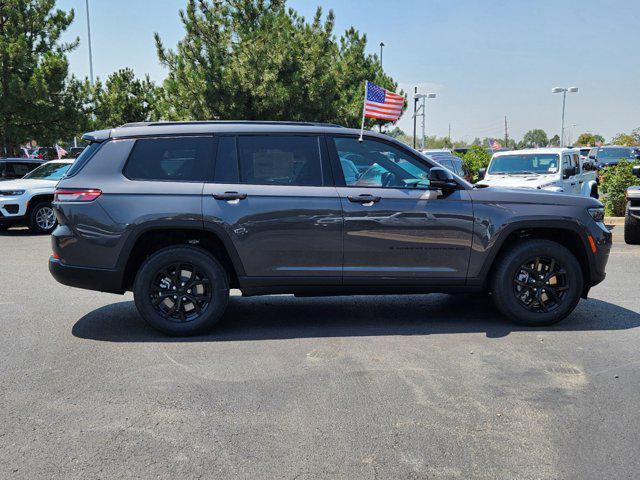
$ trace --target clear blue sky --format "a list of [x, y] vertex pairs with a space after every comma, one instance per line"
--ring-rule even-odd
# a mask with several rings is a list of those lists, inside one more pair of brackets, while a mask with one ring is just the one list
[[[614, 135], [640, 126], [640, 5], [637, 0], [600, 1], [596, 0], [507, 0], [503, 1], [445, 0], [290, 0], [289, 4], [309, 19], [318, 5], [335, 12], [338, 35], [352, 25], [368, 36], [370, 50], [377, 53], [381, 40], [385, 43], [383, 62], [385, 69], [407, 91], [418, 85], [439, 95], [428, 104], [427, 134], [446, 135], [450, 122], [453, 139], [490, 136], [503, 137], [504, 114], [508, 117], [510, 133], [518, 139], [530, 128], [544, 128], [551, 137], [560, 130], [561, 95], [550, 94], [553, 86], [578, 86], [581, 92], [567, 96], [566, 125], [576, 124], [574, 136], [583, 131], [601, 132], [608, 140]], [[147, 73], [155, 80], [160, 80], [166, 75], [156, 58], [153, 31], [159, 32], [168, 47], [174, 45], [184, 34], [177, 14], [187, 0], [90, 0], [95, 75], [105, 78], [112, 71], [129, 66], [139, 75]], [[72, 72], [83, 77], [88, 75], [88, 62], [84, 0], [58, 0], [59, 8], [76, 10], [76, 19], [66, 38], [80, 37], [80, 47], [69, 56]], [[412, 127], [410, 116], [406, 114], [399, 124], [409, 134]]]

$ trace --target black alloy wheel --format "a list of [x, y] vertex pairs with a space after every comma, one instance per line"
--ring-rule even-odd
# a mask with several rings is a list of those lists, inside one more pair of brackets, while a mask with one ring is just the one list
[[555, 258], [544, 256], [536, 256], [523, 263], [517, 270], [513, 280], [513, 292], [520, 305], [531, 312], [551, 312], [560, 307], [569, 288], [567, 277], [567, 272]]
[[210, 252], [198, 247], [180, 245], [165, 248], [149, 256], [142, 264], [136, 275], [133, 287], [135, 304], [142, 318], [150, 325], [160, 331], [169, 335], [180, 336], [198, 335], [207, 332], [221, 319], [228, 304], [229, 290], [229, 275], [221, 264]]
[[203, 270], [190, 263], [174, 263], [159, 270], [149, 288], [149, 295], [153, 306], [162, 317], [170, 321], [179, 322], [187, 322], [195, 320], [205, 312], [211, 301], [211, 281]]

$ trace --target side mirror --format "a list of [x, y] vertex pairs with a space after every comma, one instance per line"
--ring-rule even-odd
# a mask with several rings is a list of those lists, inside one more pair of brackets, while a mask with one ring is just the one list
[[478, 180], [483, 180], [486, 175], [486, 168], [480, 168], [478, 172]]
[[576, 175], [576, 169], [573, 165], [572, 167], [566, 167], [563, 171], [563, 178], [566, 179], [572, 176]]
[[632, 167], [632, 171], [633, 175], [639, 178], [640, 178], [640, 166], [637, 165]]
[[454, 178], [452, 173], [448, 170], [444, 168], [436, 167], [432, 167], [429, 171], [428, 181], [429, 180], [431, 189], [451, 190], [456, 189], [458, 185]]

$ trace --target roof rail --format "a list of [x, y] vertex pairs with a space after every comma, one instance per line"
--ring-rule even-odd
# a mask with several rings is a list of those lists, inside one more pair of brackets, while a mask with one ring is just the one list
[[305, 122], [283, 121], [267, 121], [259, 120], [255, 121], [247, 120], [208, 120], [204, 121], [164, 121], [142, 122], [132, 122], [121, 125], [120, 128], [154, 126], [177, 125], [193, 125], [214, 124], [251, 124], [270, 125], [313, 126], [327, 127], [344, 128], [343, 126], [337, 124], [320, 122]]

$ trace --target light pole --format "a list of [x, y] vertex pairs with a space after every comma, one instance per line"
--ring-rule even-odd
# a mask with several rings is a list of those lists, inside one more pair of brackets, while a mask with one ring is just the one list
[[381, 41], [379, 45], [380, 47], [380, 62], [382, 68], [382, 61], [383, 47], [385, 47], [385, 44], [382, 42]]
[[[422, 136], [421, 147], [424, 151], [425, 147], [425, 134], [426, 112], [426, 99], [431, 99], [436, 98], [436, 93], [418, 94], [417, 92], [417, 88], [416, 86], [414, 96], [414, 139], [413, 143], [415, 149], [416, 139], [415, 131], [416, 129], [416, 117], [419, 115], [422, 117], [421, 127], [422, 131]], [[420, 99], [422, 100], [422, 105], [418, 106], [417, 105]], [[421, 108], [421, 113], [419, 114], [418, 113]]]
[[91, 34], [90, 25], [89, 4], [89, 0], [86, 1], [87, 26], [88, 40], [89, 62], [90, 74], [90, 78], [92, 87], [94, 83], [93, 66], [92, 57]]
[[561, 126], [561, 137], [560, 146], [563, 147], [564, 145], [564, 123], [565, 115], [566, 93], [574, 93], [578, 92], [578, 87], [570, 87], [566, 88], [562, 87], [555, 87], [552, 89], [552, 93], [562, 93], [563, 95], [562, 113]]

